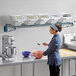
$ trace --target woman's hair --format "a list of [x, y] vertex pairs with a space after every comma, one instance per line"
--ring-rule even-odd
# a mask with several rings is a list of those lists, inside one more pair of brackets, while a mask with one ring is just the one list
[[[56, 32], [61, 32], [62, 30], [62, 26], [61, 28], [60, 24], [55, 24], [55, 26], [56, 26], [58, 30], [57, 29]], [[55, 29], [51, 27], [53, 29], [51, 30], [55, 30]]]
[[62, 27], [58, 24], [55, 24], [55, 26], [59, 29], [55, 31], [58, 32], [58, 31], [61, 32], [62, 31]]

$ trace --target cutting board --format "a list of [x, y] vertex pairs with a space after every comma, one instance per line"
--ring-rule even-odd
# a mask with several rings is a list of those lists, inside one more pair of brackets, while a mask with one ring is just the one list
[[76, 56], [76, 52], [72, 50], [66, 49], [61, 49], [59, 50], [60, 56]]

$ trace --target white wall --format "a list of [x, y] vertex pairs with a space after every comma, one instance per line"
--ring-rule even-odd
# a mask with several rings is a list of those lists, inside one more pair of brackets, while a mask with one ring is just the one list
[[14, 14], [31, 14], [44, 13], [48, 13], [52, 14], [57, 13], [58, 14], [62, 12], [68, 12], [72, 13], [70, 12], [75, 13], [72, 11], [75, 11], [75, 5], [76, 1], [74, 0], [10, 0], [4, 1], [6, 0], [0, 0], [0, 15], [7, 15], [11, 14], [9, 15]]
[[[30, 14], [43, 13], [57, 13], [55, 12], [59, 13], [61, 9], [61, 13], [65, 7], [65, 5], [64, 7], [65, 1], [63, 5], [63, 1], [59, 0], [44, 0], [46, 1], [42, 0], [6, 0], [8, 1], [3, 0], [1, 1], [0, 2], [0, 12], [1, 10], [0, 15], [5, 15], [9, 14], [7, 15], [12, 14], [28, 14], [32, 13]], [[66, 8], [65, 10], [67, 11]]]
[[[75, 16], [76, 10], [75, 11], [76, 3], [75, 5], [76, 1], [76, 0], [0, 0], [0, 16], [9, 15], [17, 15], [32, 14], [54, 14], [67, 13], [71, 13], [73, 16], [75, 20], [76, 14]], [[41, 42], [40, 43], [44, 42], [48, 42], [50, 41], [50, 37], [52, 37], [49, 32], [49, 27], [47, 26], [43, 27], [39, 27], [27, 28], [18, 29], [15, 31], [7, 33], [2, 33], [3, 32], [3, 28], [4, 25], [2, 21], [0, 21], [1, 26], [0, 24], [0, 26], [2, 29], [0, 30], [1, 34], [0, 37], [3, 34], [13, 35], [15, 38], [15, 44], [18, 50], [18, 53], [21, 57], [21, 51], [26, 50], [35, 50], [33, 49], [40, 50], [46, 50], [47, 47], [41, 46], [43, 45], [37, 46], [37, 42]], [[76, 27], [74, 26], [75, 27], [64, 28], [61, 34], [59, 35], [62, 37], [64, 33], [71, 33], [76, 32], [75, 29], [76, 31]], [[6, 21], [5, 21], [6, 23], [8, 22]], [[1, 45], [1, 41], [0, 43]]]

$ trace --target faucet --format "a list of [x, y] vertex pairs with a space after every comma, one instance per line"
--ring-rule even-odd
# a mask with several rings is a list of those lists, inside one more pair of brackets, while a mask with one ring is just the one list
[[76, 41], [76, 37], [75, 35], [73, 39], [70, 40], [72, 41]]

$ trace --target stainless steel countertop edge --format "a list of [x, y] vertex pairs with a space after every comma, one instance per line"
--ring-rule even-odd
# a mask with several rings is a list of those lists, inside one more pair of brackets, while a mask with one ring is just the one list
[[[26, 58], [20, 57], [22, 58], [16, 57], [16, 59], [10, 60], [0, 60], [0, 66], [7, 66], [19, 64], [23, 64], [32, 63], [36, 63], [44, 61], [47, 61], [47, 56], [42, 57], [44, 58], [38, 59], [33, 58], [35, 57]], [[65, 57], [61, 57], [61, 59], [76, 59], [76, 56], [63, 56]]]

